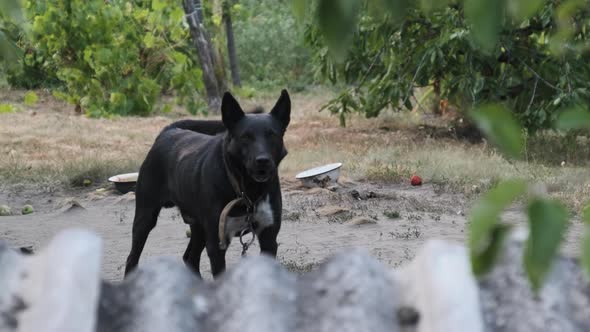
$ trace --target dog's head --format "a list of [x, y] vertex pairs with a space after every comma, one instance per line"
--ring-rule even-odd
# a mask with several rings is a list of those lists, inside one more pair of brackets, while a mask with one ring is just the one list
[[283, 137], [290, 120], [290, 113], [291, 107], [290, 98], [286, 90], [282, 90], [280, 97], [269, 114], [245, 114], [239, 104], [229, 92], [224, 93], [221, 107], [223, 124], [227, 129], [227, 152], [232, 160], [240, 163], [250, 177], [257, 182], [266, 182], [276, 174], [279, 163], [287, 154], [283, 141]]

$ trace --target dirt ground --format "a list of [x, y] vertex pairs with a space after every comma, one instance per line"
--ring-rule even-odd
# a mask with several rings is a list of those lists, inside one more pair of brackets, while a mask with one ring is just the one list
[[[398, 116], [387, 115], [369, 120], [351, 116], [348, 128], [339, 127], [337, 118], [318, 111], [331, 95], [320, 90], [309, 94], [294, 94], [292, 120], [285, 138], [289, 154], [281, 165], [284, 209], [282, 229], [279, 236], [279, 258], [289, 269], [301, 272], [307, 271], [339, 249], [346, 247], [364, 247], [388, 266], [395, 267], [408, 262], [427, 239], [434, 238], [465, 242], [469, 209], [480, 194], [499, 180], [516, 177], [546, 184], [548, 194], [565, 202], [574, 216], [562, 249], [569, 255], [578, 255], [583, 226], [576, 215], [590, 196], [590, 175], [588, 165], [568, 159], [564, 153], [554, 153], [556, 161], [536, 162], [534, 153], [525, 161], [509, 162], [486, 144], [471, 144], [432, 132], [423, 125], [425, 115], [414, 113]], [[110, 175], [136, 171], [160, 129], [176, 119], [188, 116], [181, 110], [144, 118], [89, 119], [73, 113], [72, 107], [56, 101], [49, 95], [40, 93], [41, 101], [35, 106], [20, 105], [17, 112], [0, 115], [0, 204], [12, 207], [16, 215], [0, 218], [0, 239], [16, 247], [29, 247], [39, 251], [60, 229], [72, 227], [90, 228], [104, 239], [103, 275], [110, 280], [121, 280], [131, 241], [131, 227], [134, 214], [134, 195], [118, 195], [104, 180]], [[180, 259], [188, 243], [185, 226], [176, 209], [162, 210], [158, 224], [148, 239], [140, 264], [153, 256], [170, 255]], [[332, 190], [301, 188], [294, 178], [296, 173], [308, 168], [333, 162], [343, 162], [341, 184]], [[507, 222], [522, 223], [526, 221], [521, 208], [515, 205], [503, 215]], [[263, 97], [244, 102], [246, 108], [260, 104], [270, 109], [277, 96]], [[23, 92], [0, 92], [0, 101], [20, 103]], [[227, 257], [229, 267], [239, 259], [239, 242], [233, 241]], [[416, 173], [426, 181], [422, 187], [409, 186], [409, 176]], [[202, 269], [204, 277], [210, 277], [207, 254], [203, 252]], [[35, 212], [29, 215], [19, 215], [23, 204], [33, 204]], [[89, 187], [77, 187], [86, 180], [92, 182]], [[544, 155], [551, 145], [540, 144]], [[587, 151], [574, 146], [572, 152]], [[255, 246], [248, 254], [258, 254]]]
[[[331, 190], [319, 188], [307, 189], [300, 186], [294, 179], [283, 179], [284, 208], [282, 228], [279, 237], [279, 259], [288, 269], [299, 272], [305, 272], [340, 249], [348, 247], [360, 247], [368, 250], [383, 263], [391, 267], [400, 266], [413, 258], [417, 250], [427, 239], [436, 238], [464, 242], [466, 237], [466, 213], [470, 202], [461, 194], [440, 193], [431, 185], [413, 187], [409, 185], [345, 181]], [[103, 264], [102, 269], [104, 278], [115, 281], [122, 280], [125, 260], [130, 248], [131, 229], [134, 212], [134, 194], [120, 195], [113, 190], [69, 193], [75, 197], [68, 197], [61, 193], [39, 195], [25, 189], [21, 193], [0, 194], [0, 201], [4, 201], [13, 206], [19, 206], [31, 202], [37, 202], [37, 210], [34, 214], [4, 217], [0, 221], [0, 238], [17, 247], [33, 247], [34, 252], [43, 247], [56, 233], [65, 228], [78, 227], [94, 230], [103, 238]], [[180, 259], [188, 242], [185, 232], [187, 228], [183, 223], [176, 208], [162, 210], [157, 226], [151, 233], [145, 248], [140, 264], [155, 256], [169, 255]], [[564, 244], [564, 253], [574, 255], [579, 251], [578, 244], [583, 230], [579, 221], [574, 221]], [[233, 241], [227, 254], [229, 268], [240, 258], [239, 241]], [[523, 223], [524, 217], [516, 206], [504, 215], [505, 220], [515, 223]], [[204, 277], [210, 278], [209, 262], [204, 251], [201, 266]], [[259, 254], [256, 244], [247, 254], [252, 255]]]

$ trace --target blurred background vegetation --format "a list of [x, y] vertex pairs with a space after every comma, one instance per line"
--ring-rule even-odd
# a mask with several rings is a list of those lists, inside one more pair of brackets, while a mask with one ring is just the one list
[[[201, 67], [192, 42], [181, 1], [169, 0], [96, 0], [22, 1], [22, 11], [18, 10], [20, 1], [3, 2], [0, 14], [0, 38], [3, 48], [0, 71], [0, 84], [18, 89], [50, 89], [54, 96], [75, 105], [76, 109], [91, 116], [126, 115], [146, 115], [159, 110], [167, 111], [170, 107], [156, 102], [162, 96], [174, 96], [176, 103], [183, 105], [193, 114], [206, 111]], [[218, 84], [222, 87], [227, 87], [229, 63], [224, 23], [228, 15], [233, 25], [238, 65], [243, 86], [235, 88], [247, 95], [253, 94], [256, 90], [283, 87], [299, 92], [314, 83], [309, 51], [305, 46], [303, 35], [305, 27], [294, 18], [290, 1], [254, 0], [238, 1], [199, 1], [204, 18], [202, 23], [210, 40], [209, 51], [220, 60], [215, 64], [222, 73], [217, 78], [225, 81]]]

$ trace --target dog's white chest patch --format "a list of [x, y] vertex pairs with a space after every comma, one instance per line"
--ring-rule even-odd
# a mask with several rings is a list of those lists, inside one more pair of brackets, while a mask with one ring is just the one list
[[260, 200], [256, 206], [254, 212], [254, 218], [258, 225], [257, 229], [257, 233], [260, 233], [264, 229], [274, 224], [274, 215], [270, 201], [270, 197], [268, 194], [264, 199]]
[[[256, 232], [258, 236], [266, 228], [274, 224], [274, 216], [271, 204], [270, 203], [270, 197], [267, 195], [264, 199], [260, 200], [254, 208], [253, 218], [256, 224]], [[225, 234], [229, 244], [234, 236], [238, 236], [242, 230], [248, 228], [248, 224], [246, 220], [246, 216], [241, 216], [231, 217], [227, 216]]]

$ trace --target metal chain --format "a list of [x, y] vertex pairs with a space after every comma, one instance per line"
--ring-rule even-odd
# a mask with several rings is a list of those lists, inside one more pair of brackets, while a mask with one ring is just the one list
[[[251, 223], [252, 218], [250, 214], [248, 214], [247, 218], [247, 222], [248, 226], [240, 232], [239, 240], [241, 245], [242, 245], [242, 252], [241, 256], [244, 257], [246, 254], [249, 247], [255, 240], [256, 235], [253, 228], [252, 221]], [[243, 238], [247, 231], [250, 231], [252, 235], [251, 239], [247, 242], [246, 241], [245, 243]]]
[[[249, 247], [254, 241], [256, 236], [253, 230], [249, 227], [250, 228], [243, 229], [240, 234], [240, 242], [242, 246], [242, 252], [241, 256], [245, 256]], [[252, 235], [250, 241], [246, 242], [243, 241], [243, 237], [249, 229]]]

